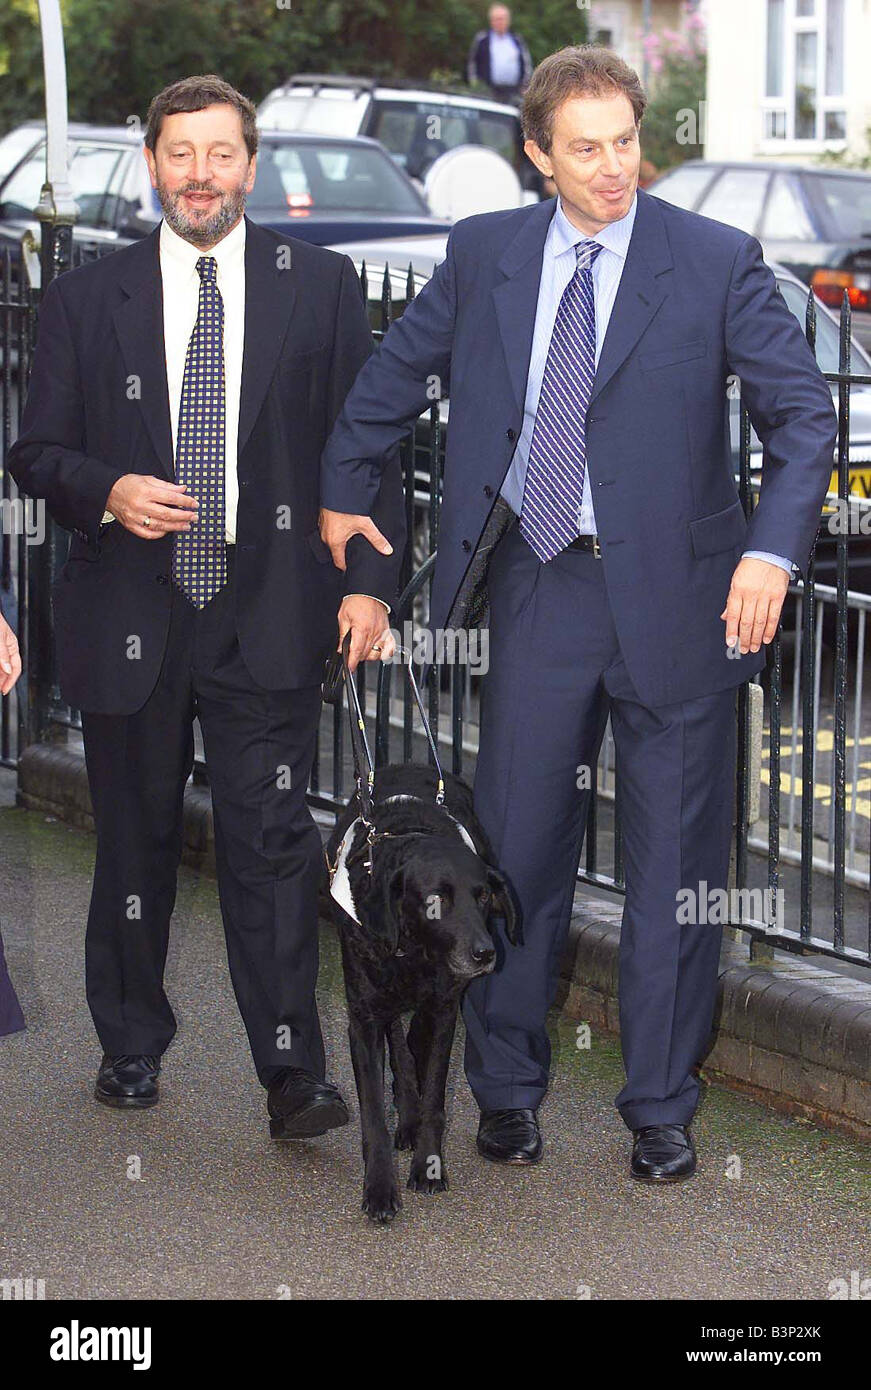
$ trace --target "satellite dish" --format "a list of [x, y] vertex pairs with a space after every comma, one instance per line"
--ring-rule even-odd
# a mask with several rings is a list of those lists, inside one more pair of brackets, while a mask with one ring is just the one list
[[423, 192], [434, 216], [453, 221], [474, 214], [523, 206], [523, 191], [517, 175], [507, 160], [494, 151], [481, 146], [463, 145], [450, 150], [435, 160], [425, 175]]

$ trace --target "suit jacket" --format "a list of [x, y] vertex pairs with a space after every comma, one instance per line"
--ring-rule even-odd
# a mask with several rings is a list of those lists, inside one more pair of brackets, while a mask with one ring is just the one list
[[[587, 460], [607, 590], [624, 659], [640, 698], [653, 707], [735, 686], [765, 666], [765, 652], [728, 657], [722, 613], [736, 563], [745, 548], [789, 556], [803, 571], [813, 544], [833, 463], [837, 424], [830, 390], [753, 237], [640, 192], [632, 237], [596, 373], [587, 419]], [[428, 403], [428, 380], [436, 374], [450, 400], [443, 497], [431, 607], [433, 629], [464, 621], [453, 605], [509, 466], [521, 428], [545, 238], [556, 199], [535, 206], [463, 219], [451, 231], [445, 260], [362, 369], [327, 444], [321, 470], [322, 505], [359, 514], [375, 505], [383, 460], [398, 436]], [[760, 501], [748, 523], [738, 497], [729, 446], [727, 381], [737, 373], [765, 452]]]
[[[45, 499], [52, 518], [73, 533], [66, 563], [52, 589], [61, 694], [74, 707], [101, 713], [132, 713], [147, 700], [159, 673], [169, 624], [172, 536], [149, 541], [136, 537], [118, 522], [100, 525], [110, 487], [125, 473], [175, 477], [164, 347], [158, 229], [145, 240], [60, 277], [48, 286], [41, 305], [38, 341], [20, 436], [9, 454], [9, 469], [22, 491]], [[236, 526], [236, 620], [241, 653], [254, 680], [269, 690], [318, 684], [337, 637], [337, 612], [343, 592], [364, 592], [394, 604], [405, 534], [402, 480], [397, 452], [389, 458], [373, 505], [395, 550], [385, 558], [359, 535], [348, 547], [346, 575], [336, 569], [318, 531], [318, 469], [321, 451], [348, 389], [373, 346], [358, 278], [348, 257], [268, 231], [247, 220], [245, 259], [246, 302], [238, 445], [239, 499]], [[130, 635], [142, 639], [139, 657], [128, 657]], [[290, 528], [278, 526], [279, 508], [290, 507]]]

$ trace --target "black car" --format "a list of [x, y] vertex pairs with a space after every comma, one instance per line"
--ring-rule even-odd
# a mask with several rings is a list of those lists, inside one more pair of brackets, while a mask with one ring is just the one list
[[[433, 217], [419, 191], [376, 140], [264, 131], [261, 135], [256, 183], [248, 201], [248, 215], [258, 223], [317, 244], [447, 232], [451, 224]], [[152, 231], [162, 215], [142, 154], [142, 134], [131, 128], [70, 125], [69, 178], [80, 213], [74, 229], [75, 244], [85, 254], [122, 247]], [[17, 258], [23, 231], [38, 228], [33, 212], [45, 177], [45, 141], [42, 129], [29, 125], [22, 133], [22, 144], [29, 147], [0, 184], [0, 251], [10, 247]], [[32, 131], [32, 142], [23, 138]]]
[[777, 162], [723, 163], [691, 159], [650, 183], [647, 191], [671, 203], [734, 226], [759, 237], [767, 260], [786, 267], [814, 290], [821, 303], [838, 310], [846, 289], [853, 312], [853, 333], [863, 347], [871, 348], [871, 175], [855, 170], [842, 170], [822, 165], [802, 165]]

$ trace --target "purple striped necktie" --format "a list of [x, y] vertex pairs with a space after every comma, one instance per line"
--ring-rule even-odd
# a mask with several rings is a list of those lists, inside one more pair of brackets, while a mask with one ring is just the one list
[[579, 533], [586, 460], [586, 418], [595, 372], [596, 325], [592, 266], [603, 245], [590, 239], [576, 243], [577, 268], [565, 289], [558, 308], [543, 376], [527, 466], [519, 528], [522, 535], [543, 563], [560, 553]]

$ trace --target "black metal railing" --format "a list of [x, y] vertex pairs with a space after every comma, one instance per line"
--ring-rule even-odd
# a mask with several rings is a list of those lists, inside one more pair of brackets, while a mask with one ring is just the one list
[[[849, 568], [864, 540], [840, 531], [831, 545], [825, 515], [821, 521], [828, 565], [834, 560], [834, 586], [818, 584], [813, 559], [805, 582], [792, 582], [782, 622], [761, 680], [737, 692], [738, 746], [734, 883], [751, 906], [732, 919], [759, 945], [814, 951], [862, 965], [871, 964], [871, 901], [868, 891], [871, 856], [871, 798], [862, 797], [861, 754], [865, 615], [871, 599], [848, 588]], [[4, 610], [18, 625], [25, 667], [15, 720], [9, 699], [2, 703], [0, 761], [11, 767], [27, 743], [72, 733], [80, 727], [79, 714], [61, 703], [53, 671], [48, 593], [65, 546], [65, 535], [47, 521], [48, 545], [28, 547], [13, 526], [3, 525], [0, 567]], [[438, 539], [447, 404], [435, 402], [401, 447], [409, 541], [403, 564], [403, 599], [394, 621], [404, 639], [427, 633], [430, 588]], [[467, 778], [474, 769], [484, 683], [467, 662], [440, 661], [435, 654], [426, 695], [428, 715], [448, 767]], [[2, 460], [17, 428], [36, 327], [38, 293], [5, 258], [0, 306]], [[618, 895], [625, 891], [619, 792], [609, 728], [594, 777], [579, 881]], [[356, 679], [362, 707], [374, 723], [376, 763], [427, 758], [408, 682], [395, 682], [390, 664], [376, 669], [361, 664]], [[325, 706], [309, 793], [311, 806], [334, 813], [354, 788], [343, 711]], [[851, 371], [850, 311], [846, 300], [841, 312], [839, 369], [824, 374], [837, 387], [839, 425], [836, 506], [850, 501], [850, 389], [871, 385], [871, 376]], [[376, 342], [425, 281], [420, 275], [358, 265]], [[741, 401], [737, 470], [739, 493], [749, 515], [760, 483], [749, 417]], [[772, 925], [771, 915], [752, 911], [754, 901], [769, 906], [786, 885], [789, 890], [788, 918], [798, 926]], [[813, 346], [816, 335], [815, 300], [808, 293], [807, 336]], [[1, 496], [13, 504], [16, 491], [4, 471]], [[198, 757], [195, 779], [207, 781], [205, 766]]]

